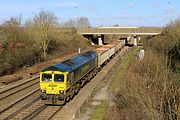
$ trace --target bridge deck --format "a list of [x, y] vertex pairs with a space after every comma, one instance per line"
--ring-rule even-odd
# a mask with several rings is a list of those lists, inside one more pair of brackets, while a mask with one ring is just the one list
[[78, 30], [79, 33], [84, 35], [97, 34], [119, 34], [134, 35], [155, 35], [160, 34], [162, 33], [162, 29], [164, 28], [147, 27], [149, 28], [140, 27], [134, 28], [136, 27], [132, 28], [134, 27], [130, 28], [131, 27], [127, 28], [109, 28], [105, 27], [107, 28], [82, 28]]

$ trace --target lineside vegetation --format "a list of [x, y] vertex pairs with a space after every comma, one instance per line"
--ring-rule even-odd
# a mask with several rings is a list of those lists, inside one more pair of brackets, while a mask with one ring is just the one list
[[180, 20], [177, 20], [167, 25], [162, 34], [154, 37], [149, 37], [144, 40], [145, 56], [143, 60], [136, 61], [131, 65], [127, 71], [127, 76], [123, 79], [124, 83], [124, 86], [119, 86], [119, 90], [115, 92], [113, 99], [118, 109], [118, 113], [122, 119], [143, 120], [175, 120], [180, 119], [180, 105], [179, 107], [180, 99], [180, 77], [179, 73], [180, 53]]
[[[45, 11], [40, 11], [39, 13], [35, 14], [33, 18], [26, 21], [24, 25], [22, 25], [21, 18], [22, 17], [13, 17], [9, 20], [3, 23], [0, 28], [0, 41], [0, 76], [3, 75], [10, 74], [21, 68], [34, 65], [36, 63], [50, 59], [55, 55], [57, 57], [69, 52], [71, 53], [77, 51], [79, 47], [82, 50], [87, 49], [90, 45], [90, 43], [84, 39], [81, 35], [78, 34], [76, 29], [69, 25], [68, 28], [63, 26], [62, 28], [58, 22], [57, 18], [53, 12]], [[89, 26], [88, 19], [84, 17], [80, 19], [85, 19]], [[80, 26], [85, 23], [75, 23], [80, 25], [76, 25], [82, 27]]]

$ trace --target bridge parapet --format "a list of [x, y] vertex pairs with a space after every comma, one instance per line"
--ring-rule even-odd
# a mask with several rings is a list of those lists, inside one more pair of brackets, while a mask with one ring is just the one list
[[78, 29], [78, 32], [81, 34], [122, 34], [137, 35], [148, 35], [153, 34], [151, 35], [161, 34], [163, 29], [164, 28], [156, 27], [131, 27], [125, 28], [117, 27], [119, 28], [108, 27], [110, 28], [106, 27], [104, 28], [84, 28]]

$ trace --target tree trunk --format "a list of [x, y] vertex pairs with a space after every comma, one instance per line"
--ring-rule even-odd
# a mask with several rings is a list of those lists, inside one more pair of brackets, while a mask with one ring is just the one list
[[44, 58], [45, 61], [47, 57], [47, 53], [45, 47], [43, 50]]

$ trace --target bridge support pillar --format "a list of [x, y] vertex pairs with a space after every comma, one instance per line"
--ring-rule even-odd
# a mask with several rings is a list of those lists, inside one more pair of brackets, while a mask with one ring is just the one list
[[127, 41], [130, 41], [131, 40], [131, 36], [128, 36], [127, 39]]
[[103, 42], [101, 36], [102, 35], [98, 35], [98, 45], [103, 45]]
[[141, 39], [140, 35], [139, 37], [138, 35], [138, 41], [142, 40]]
[[134, 46], [137, 46], [137, 36], [134, 36]]

